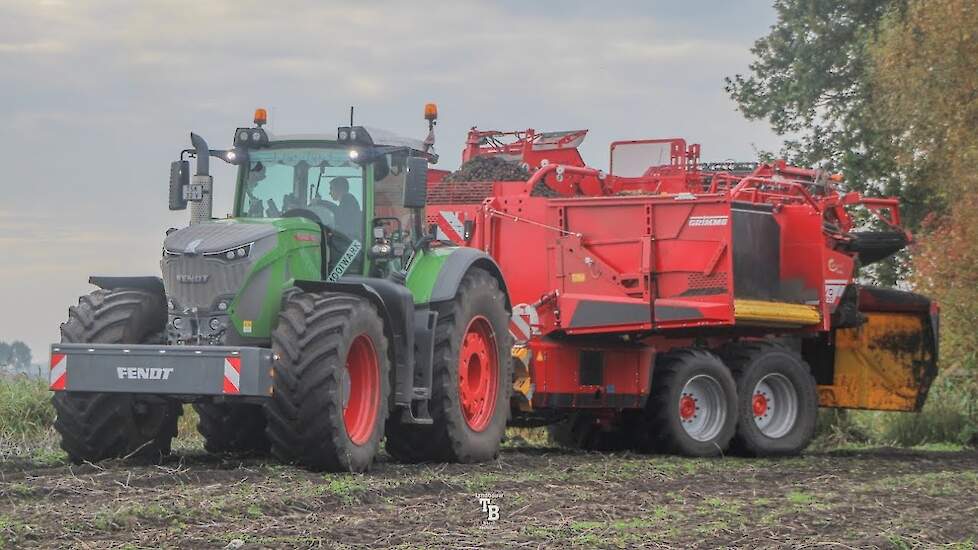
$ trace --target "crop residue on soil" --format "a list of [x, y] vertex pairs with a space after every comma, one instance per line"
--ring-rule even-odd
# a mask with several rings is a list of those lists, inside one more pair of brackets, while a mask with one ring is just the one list
[[[552, 449], [507, 450], [490, 464], [407, 466], [382, 461], [366, 476], [318, 474], [259, 460], [224, 460], [200, 454], [177, 455], [161, 467], [120, 464], [45, 467], [11, 460], [0, 465], [0, 541], [11, 547], [64, 547], [93, 548], [165, 546], [194, 548], [243, 544], [242, 548], [389, 547], [662, 547], [802, 547], [844, 544], [853, 547], [926, 546], [951, 543], [968, 549], [978, 542], [978, 452], [931, 452], [880, 450], [840, 454], [816, 454], [784, 460], [694, 460], [675, 457], [573, 453]], [[498, 518], [490, 521], [487, 505], [497, 506]]]

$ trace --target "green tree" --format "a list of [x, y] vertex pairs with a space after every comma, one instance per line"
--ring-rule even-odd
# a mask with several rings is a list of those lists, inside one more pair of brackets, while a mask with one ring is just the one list
[[15, 341], [10, 344], [12, 358], [11, 362], [18, 371], [27, 371], [31, 365], [32, 359], [32, 353], [29, 347], [22, 341]]
[[942, 305], [942, 352], [944, 368], [950, 370], [969, 368], [978, 387], [978, 370], [975, 366], [978, 349], [978, 334], [973, 330], [978, 317], [978, 201], [975, 194], [978, 184], [978, 77], [978, 4], [973, 0], [913, 0], [904, 12], [892, 12], [884, 19], [880, 34], [871, 46], [874, 105], [878, 126], [894, 136], [897, 168], [917, 187], [939, 197], [950, 205], [947, 212], [936, 212], [925, 226], [914, 253], [914, 283], [921, 290], [935, 297]]
[[[782, 155], [793, 163], [843, 172], [848, 188], [871, 195], [901, 196], [904, 224], [915, 230], [928, 213], [941, 207], [940, 199], [908, 178], [896, 160], [897, 150], [890, 128], [877, 125], [874, 101], [875, 93], [870, 49], [884, 19], [904, 13], [907, 0], [776, 0], [774, 6], [779, 16], [770, 33], [756, 41], [752, 51], [754, 58], [748, 75], [736, 75], [726, 79], [726, 89], [746, 117], [755, 120], [766, 119], [774, 131], [786, 139]], [[883, 283], [890, 284], [907, 275], [904, 261], [879, 263], [870, 274]]]

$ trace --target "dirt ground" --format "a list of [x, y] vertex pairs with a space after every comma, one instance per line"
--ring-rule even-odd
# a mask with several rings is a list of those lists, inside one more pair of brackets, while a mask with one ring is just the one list
[[693, 460], [678, 457], [576, 453], [554, 448], [506, 448], [496, 462], [477, 465], [400, 465], [382, 459], [368, 475], [317, 474], [259, 459], [219, 459], [195, 450], [180, 450], [164, 465], [140, 466], [119, 462], [84, 466], [52, 465], [41, 460], [9, 458], [0, 463], [0, 547], [141, 548], [145, 547], [242, 548], [396, 547], [401, 548], [535, 548], [832, 547], [847, 548], [978, 547], [978, 451], [937, 452], [887, 449], [809, 454], [799, 458], [776, 460], [719, 459]]

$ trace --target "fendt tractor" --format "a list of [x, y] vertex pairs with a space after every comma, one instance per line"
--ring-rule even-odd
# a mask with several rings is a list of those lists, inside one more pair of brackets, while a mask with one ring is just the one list
[[[170, 170], [170, 209], [191, 208], [190, 226], [166, 232], [160, 277], [90, 277], [97, 289], [70, 308], [61, 343], [52, 346], [50, 381], [63, 447], [74, 462], [136, 456], [157, 459], [168, 453], [183, 403], [193, 403], [208, 452], [270, 453], [280, 460], [319, 470], [364, 471], [371, 465], [382, 441], [393, 460], [477, 462], [496, 457], [506, 426], [548, 426], [556, 442], [578, 449], [620, 448], [708, 457], [729, 451], [754, 456], [797, 454], [811, 441], [818, 406], [918, 411], [937, 372], [937, 305], [921, 295], [856, 283], [857, 267], [881, 260], [905, 247], [911, 236], [900, 228], [898, 201], [841, 192], [840, 177], [779, 162], [752, 165], [700, 163], [698, 147], [678, 139], [613, 142], [608, 173], [586, 166], [577, 150], [586, 132], [470, 132], [458, 173], [432, 169], [436, 108], [428, 105], [428, 139], [408, 140], [351, 123], [333, 135], [276, 136], [265, 130], [266, 113], [258, 109], [254, 127], [238, 128], [228, 150], [211, 150], [196, 133]], [[213, 219], [210, 157], [237, 166], [233, 211], [226, 219]], [[850, 211], [858, 207], [875, 214], [883, 231], [862, 231]]]
[[[484, 461], [496, 455], [505, 429], [509, 404], [509, 305], [502, 276], [495, 261], [477, 248], [437, 246], [422, 231], [430, 144], [387, 136], [351, 124], [330, 135], [275, 136], [264, 129], [268, 113], [259, 109], [252, 128], [236, 128], [230, 150], [211, 150], [198, 134], [170, 169], [170, 209], [192, 208], [189, 227], [169, 231], [163, 243], [162, 277], [91, 277], [98, 290], [81, 298], [62, 327], [62, 343], [52, 346], [50, 383], [63, 447], [74, 462], [129, 455], [156, 458], [168, 452], [184, 402], [193, 402], [208, 452], [270, 452], [279, 459], [314, 469], [364, 471], [371, 463], [386, 432], [386, 451], [396, 458], [453, 461]], [[208, 170], [211, 156], [238, 167], [233, 212], [225, 219], [212, 219], [213, 179]], [[426, 110], [431, 136], [436, 114], [433, 105]], [[190, 177], [190, 157], [196, 158], [196, 173]]]

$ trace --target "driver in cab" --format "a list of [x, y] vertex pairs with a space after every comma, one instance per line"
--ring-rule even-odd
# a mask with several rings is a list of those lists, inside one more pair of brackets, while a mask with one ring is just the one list
[[347, 178], [341, 176], [332, 179], [329, 184], [329, 196], [336, 202], [323, 201], [324, 205], [333, 212], [337, 230], [354, 239], [361, 240], [361, 209], [357, 200], [349, 191], [349, 183]]

